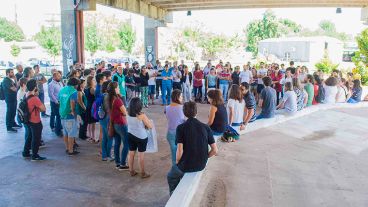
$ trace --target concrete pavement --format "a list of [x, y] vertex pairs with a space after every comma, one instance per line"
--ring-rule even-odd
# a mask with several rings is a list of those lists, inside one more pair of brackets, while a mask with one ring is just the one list
[[357, 109], [340, 109], [317, 112], [301, 118], [292, 120], [267, 128], [245, 134], [238, 143], [221, 144], [219, 156], [210, 161], [205, 171], [191, 206], [226, 206], [230, 207], [249, 206], [263, 207], [274, 206], [278, 207], [327, 206], [339, 207], [352, 206], [368, 206], [368, 149], [368, 108], [361, 108]]

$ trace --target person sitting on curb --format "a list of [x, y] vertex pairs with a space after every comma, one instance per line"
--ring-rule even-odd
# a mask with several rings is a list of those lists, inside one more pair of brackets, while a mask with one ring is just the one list
[[[197, 114], [197, 106], [195, 102], [190, 101], [184, 104], [183, 109], [184, 115], [188, 118], [187, 121], [177, 127], [176, 132], [177, 151], [176, 154], [176, 165], [173, 165], [167, 176], [168, 186], [169, 184], [170, 196], [172, 194], [182, 178], [185, 173], [202, 171], [205, 167], [209, 158], [217, 154], [218, 149], [216, 144], [211, 130], [208, 125], [202, 123], [197, 119], [195, 118]], [[208, 145], [210, 145], [211, 150], [208, 153]]]
[[276, 90], [271, 87], [272, 81], [270, 77], [264, 77], [262, 79], [265, 86], [265, 88], [261, 91], [258, 104], [261, 109], [262, 107], [262, 109], [261, 113], [257, 116], [257, 119], [269, 118], [273, 118], [275, 114], [276, 108]]

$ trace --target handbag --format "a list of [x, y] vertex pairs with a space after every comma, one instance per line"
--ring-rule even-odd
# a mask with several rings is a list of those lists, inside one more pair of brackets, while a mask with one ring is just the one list
[[112, 104], [112, 107], [110, 113], [110, 117], [108, 127], [108, 136], [111, 138], [113, 138], [115, 134], [115, 131], [112, 119], [111, 118], [112, 113], [114, 105], [114, 103], [116, 99], [115, 98]]

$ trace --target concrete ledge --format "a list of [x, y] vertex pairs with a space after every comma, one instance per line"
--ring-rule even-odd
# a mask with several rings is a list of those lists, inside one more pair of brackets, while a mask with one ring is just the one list
[[[296, 114], [292, 116], [281, 115], [277, 115], [273, 118], [267, 119], [261, 119], [249, 124], [246, 129], [240, 132], [241, 135], [263, 128], [278, 124], [293, 119], [299, 118], [310, 114], [319, 111], [324, 110], [344, 108], [355, 108], [368, 107], [368, 102], [362, 102], [355, 104], [344, 103], [330, 104], [322, 104], [311, 106], [300, 111]], [[166, 205], [166, 207], [188, 207], [190, 204], [194, 194], [198, 187], [201, 178], [204, 171], [199, 171], [201, 172], [186, 173], [173, 193]], [[216, 142], [220, 137], [215, 137]]]

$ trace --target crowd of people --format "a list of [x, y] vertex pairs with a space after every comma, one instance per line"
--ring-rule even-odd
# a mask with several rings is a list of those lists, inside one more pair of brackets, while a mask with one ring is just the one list
[[[25, 127], [25, 143], [22, 155], [34, 161], [46, 160], [38, 152], [40, 146], [44, 145], [41, 138], [43, 126], [41, 117], [50, 118], [49, 125], [57, 136], [63, 137], [65, 145], [65, 153], [70, 156], [79, 155], [77, 138], [100, 144], [101, 160], [115, 162], [116, 169], [129, 171], [131, 177], [138, 174], [134, 168], [134, 159], [137, 150], [141, 178], [147, 178], [151, 176], [146, 171], [144, 165], [144, 153], [147, 147], [148, 137], [147, 131], [154, 126], [142, 109], [161, 103], [168, 121], [167, 132], [167, 139], [171, 152], [172, 167], [167, 177], [171, 194], [185, 173], [203, 170], [209, 157], [216, 155], [217, 149], [214, 136], [222, 137], [229, 128], [239, 132], [247, 128], [248, 124], [260, 119], [272, 118], [277, 114], [293, 115], [304, 108], [317, 104], [356, 103], [362, 101], [362, 89], [360, 80], [356, 79], [349, 72], [345, 78], [340, 71], [335, 70], [330, 74], [324, 74], [319, 70], [310, 75], [306, 66], [294, 66], [294, 61], [286, 68], [284, 64], [266, 64], [262, 62], [256, 66], [249, 62], [241, 67], [221, 62], [213, 66], [210, 60], [203, 69], [198, 63], [194, 63], [194, 67], [190, 68], [181, 61], [181, 63], [167, 61], [163, 64], [158, 60], [154, 65], [150, 63], [141, 66], [136, 61], [131, 65], [127, 62], [123, 65], [108, 65], [103, 61], [93, 67], [85, 70], [79, 63], [71, 66], [68, 75], [54, 69], [49, 80], [41, 73], [38, 65], [24, 68], [20, 65], [16, 66], [17, 73], [12, 69], [6, 70], [6, 76], [1, 85], [7, 107], [6, 118], [6, 125], [8, 132], [17, 132], [17, 128]], [[209, 104], [209, 112], [207, 124], [196, 119], [198, 104]], [[47, 90], [50, 101], [51, 115], [46, 114], [44, 84], [48, 84]], [[28, 107], [27, 113], [20, 110], [24, 106]], [[30, 116], [25, 120], [25, 116], [28, 112]], [[97, 125], [99, 133], [95, 133]]]

